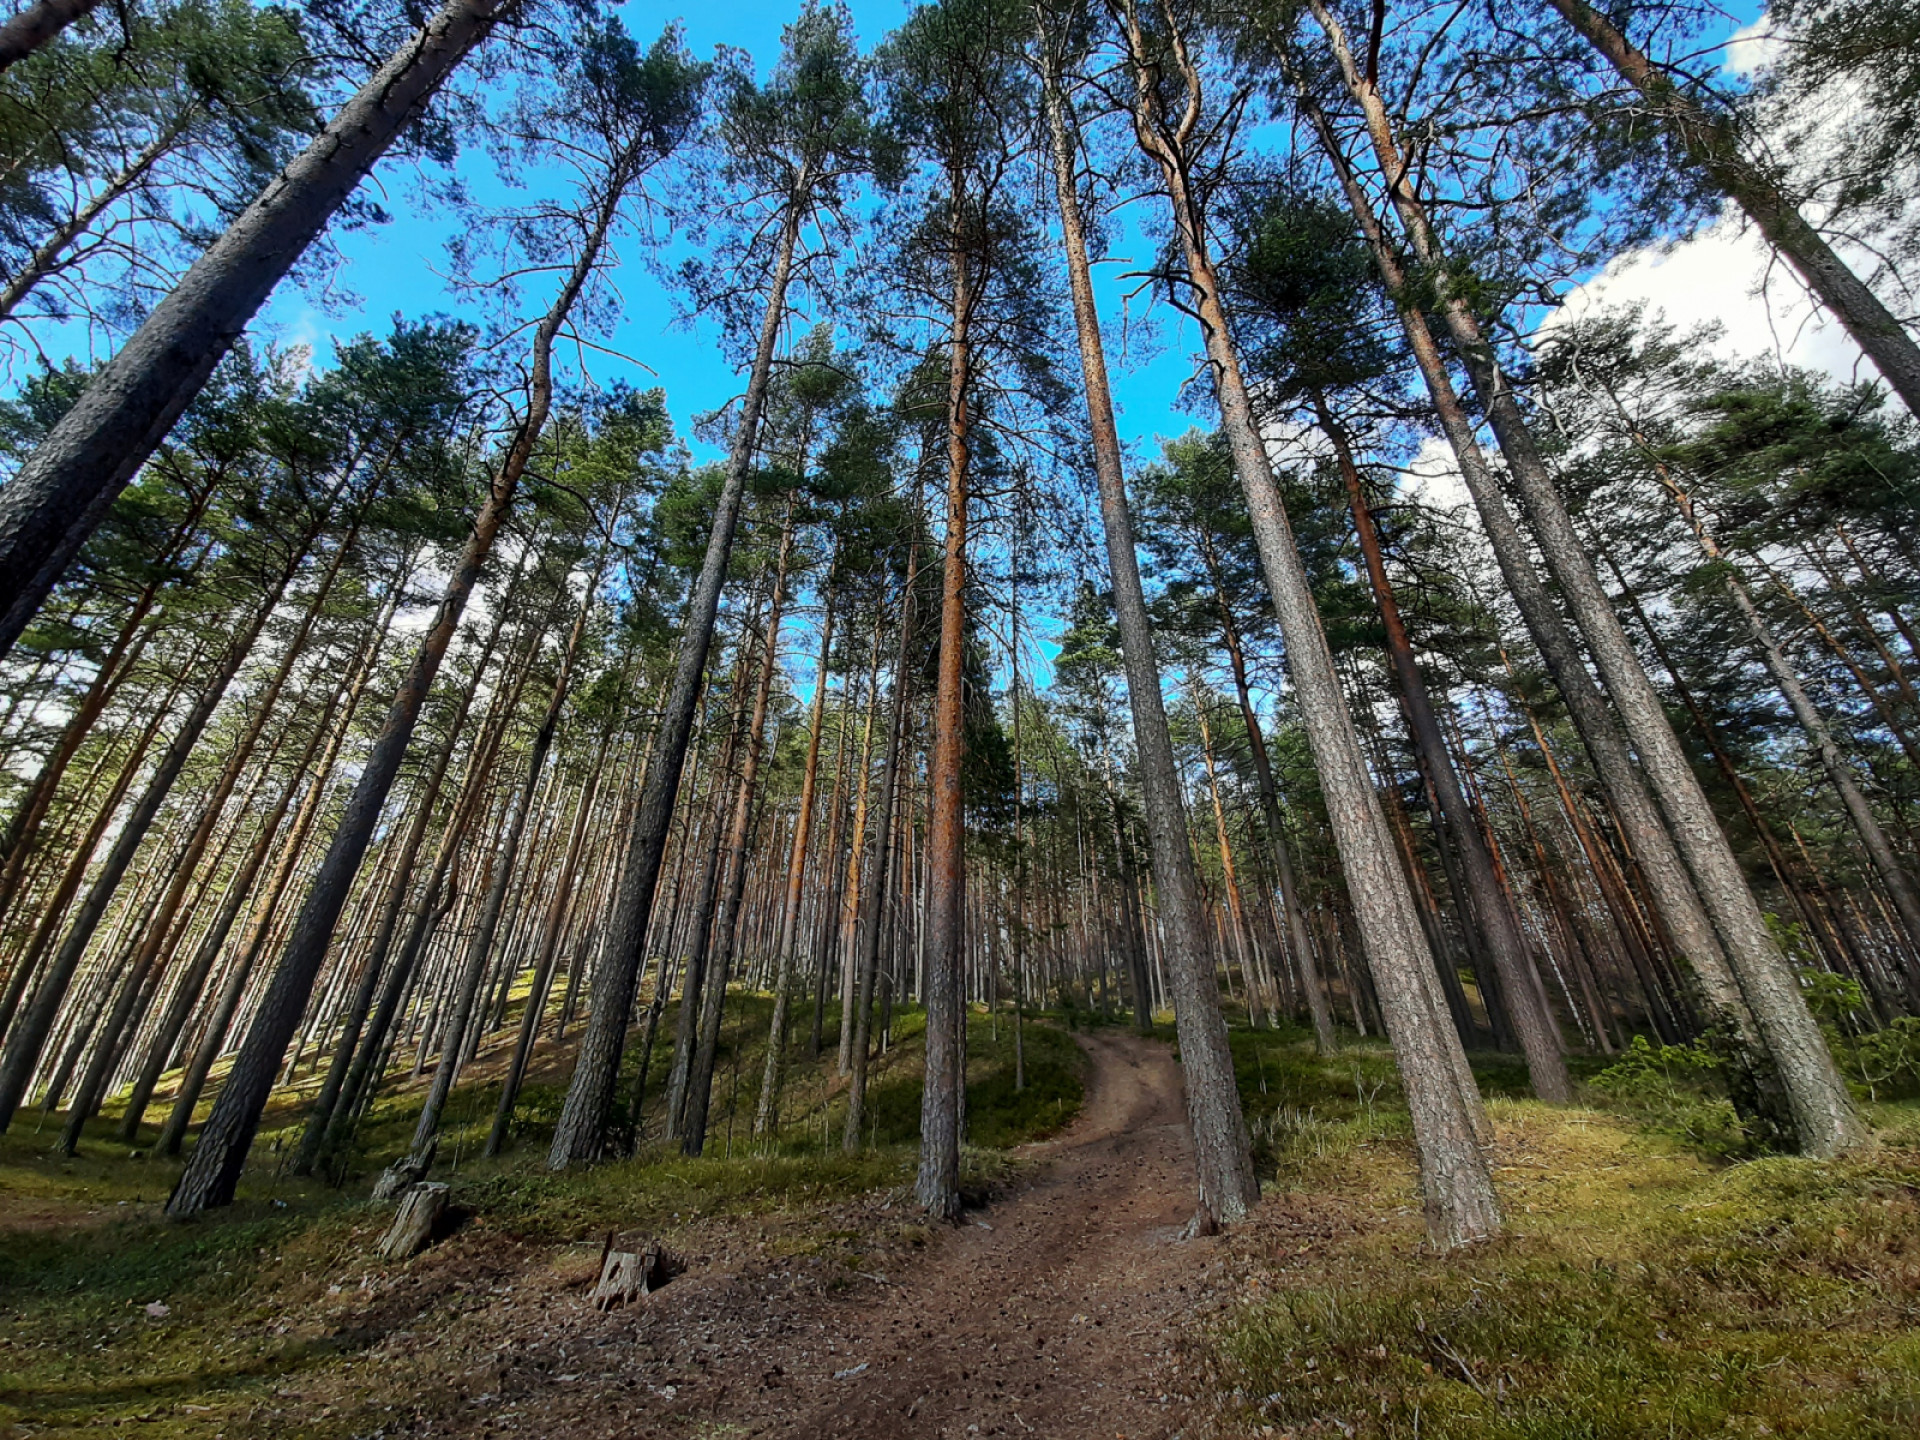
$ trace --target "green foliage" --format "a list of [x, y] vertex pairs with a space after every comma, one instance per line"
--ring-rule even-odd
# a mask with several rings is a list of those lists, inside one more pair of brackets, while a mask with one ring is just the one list
[[1832, 1044], [1835, 1058], [1850, 1081], [1872, 1101], [1920, 1096], [1920, 1018], [1901, 1016], [1883, 1028]]
[[1711, 1156], [1730, 1156], [1746, 1152], [1749, 1144], [1720, 1082], [1721, 1062], [1704, 1041], [1686, 1045], [1662, 1045], [1636, 1034], [1623, 1057], [1591, 1079], [1591, 1087], [1653, 1130], [1679, 1138]]
[[239, 209], [321, 122], [309, 88], [325, 77], [326, 65], [308, 46], [299, 17], [289, 7], [238, 0], [151, 0], [102, 8], [0, 76], [0, 255], [14, 275], [57, 227], [79, 219], [91, 198], [106, 197], [104, 209], [41, 261], [26, 313], [126, 325], [136, 319], [157, 279], [164, 289], [165, 260], [202, 247], [221, 223]]
[[1371, 257], [1354, 232], [1352, 219], [1343, 203], [1284, 182], [1249, 186], [1231, 218], [1239, 252], [1229, 274], [1251, 361], [1282, 403], [1311, 403], [1377, 380], [1399, 364]]
[[[1914, 174], [1920, 169], [1920, 16], [1910, 6], [1877, 4], [1870, 0], [1776, 0], [1766, 12], [1789, 36], [1762, 91], [1787, 99], [1794, 121], [1788, 138], [1828, 185], [1835, 215], [1851, 214], [1894, 229], [1896, 253], [1905, 258], [1920, 248], [1920, 233], [1911, 210]], [[1848, 98], [1836, 108], [1836, 95]], [[1832, 134], [1837, 119], [1842, 134]]]

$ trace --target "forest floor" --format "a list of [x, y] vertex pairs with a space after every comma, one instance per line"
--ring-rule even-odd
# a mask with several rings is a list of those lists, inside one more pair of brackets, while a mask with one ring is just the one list
[[[729, 1141], [698, 1161], [653, 1152], [578, 1174], [546, 1175], [537, 1132], [504, 1162], [468, 1162], [452, 1171], [459, 1224], [410, 1262], [372, 1257], [385, 1217], [351, 1194], [262, 1171], [233, 1211], [180, 1226], [156, 1213], [170, 1170], [91, 1139], [76, 1161], [53, 1161], [22, 1123], [0, 1145], [0, 1435], [82, 1435], [119, 1425], [150, 1436], [240, 1437], [446, 1435], [967, 1437], [1512, 1437], [1902, 1436], [1920, 1435], [1920, 1111], [1910, 1102], [1869, 1106], [1877, 1143], [1845, 1162], [1728, 1156], [1720, 1103], [1670, 1085], [1585, 1090], [1582, 1107], [1537, 1105], [1511, 1057], [1474, 1057], [1499, 1133], [1493, 1160], [1510, 1233], [1461, 1255], [1424, 1247], [1407, 1127], [1386, 1049], [1361, 1040], [1321, 1057], [1301, 1032], [1234, 1030], [1232, 1041], [1267, 1194], [1252, 1218], [1219, 1237], [1183, 1238], [1194, 1200], [1190, 1150], [1170, 1033], [1029, 1023], [1026, 1089], [1012, 1090], [1008, 1025], [976, 1014], [970, 1048], [968, 1210], [958, 1226], [928, 1226], [911, 1202], [918, 1071], [914, 1015], [904, 1012], [876, 1083], [873, 1143], [857, 1158], [839, 1155], [831, 1058], [795, 1068], [790, 1139], [770, 1156]], [[679, 1273], [645, 1302], [600, 1313], [587, 1298], [608, 1233], [664, 1240]], [[375, 1127], [366, 1167], [400, 1145], [409, 1111], [404, 1092]], [[484, 1073], [450, 1112], [474, 1129], [491, 1113]]]

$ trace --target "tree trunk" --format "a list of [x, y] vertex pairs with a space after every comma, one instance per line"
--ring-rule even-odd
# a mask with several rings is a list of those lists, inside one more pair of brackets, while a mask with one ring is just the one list
[[[332, 1061], [313, 1102], [292, 1167], [295, 1174], [308, 1175], [324, 1157], [344, 1144], [347, 1132], [334, 1126], [341, 1109], [351, 1116], [358, 1089], [354, 1078], [366, 1079], [364, 1068], [356, 1072], [355, 1061], [380, 1047], [409, 973], [406, 962], [390, 968], [386, 964], [407, 901], [418, 855], [433, 816], [447, 772], [502, 633], [524, 571], [525, 553], [509, 580], [442, 739], [412, 799], [413, 816], [397, 850], [358, 985], [350, 1001]], [[424, 931], [476, 790], [475, 783], [491, 729], [490, 721], [482, 726], [483, 743], [468, 755], [466, 778], [424, 889], [416, 903], [415, 928]], [[361, 1038], [376, 991], [382, 1000], [371, 1031]], [[402, 955], [419, 953], [411, 929]]]
[[1247, 735], [1280, 889], [1280, 903], [1286, 915], [1291, 952], [1300, 977], [1320, 1054], [1332, 1054], [1338, 1044], [1329, 1004], [1298, 896], [1296, 879], [1279, 804], [1279, 794], [1260, 720], [1252, 704], [1245, 657], [1234, 618], [1210, 551], [1206, 557], [1216, 602], [1222, 616], [1223, 641], [1228, 653], [1238, 701]]
[[137, 805], [122, 824], [120, 832], [41, 982], [33, 1003], [10, 1038], [0, 1062], [0, 1133], [9, 1126], [76, 970], [125, 873], [234, 676], [278, 602], [298, 563], [286, 566], [270, 594], [255, 609], [251, 623], [230, 641], [218, 666], [170, 744]]
[[1413, 1117], [1430, 1235], [1440, 1245], [1460, 1245], [1497, 1232], [1501, 1221], [1480, 1139], [1487, 1125], [1462, 1049], [1437, 993], [1438, 983], [1372, 787], [1229, 333], [1198, 200], [1188, 189], [1189, 145], [1200, 114], [1200, 81], [1177, 34], [1169, 42], [1188, 94], [1185, 115], [1170, 124], [1145, 68], [1152, 53], [1127, 0], [1121, 0], [1135, 73], [1134, 126], [1143, 150], [1157, 163], [1168, 196], [1221, 413], [1266, 578], [1286, 642], [1290, 669]]
[[[1424, 209], [1404, 184], [1404, 165], [1377, 89], [1357, 71], [1339, 26], [1319, 0], [1310, 0], [1339, 57], [1349, 88], [1363, 106], [1378, 162], [1423, 268], [1440, 288], [1440, 308], [1500, 446], [1540, 547], [1596, 662], [1659, 800], [1696, 887], [1725, 947], [1735, 976], [1791, 1110], [1794, 1135], [1801, 1151], [1828, 1157], [1858, 1144], [1864, 1134], [1849, 1095], [1793, 975], [1771, 934], [1660, 703], [1605, 594], [1494, 352], [1464, 299], [1454, 291]], [[1920, 368], [1916, 368], [1914, 395], [1920, 399]]]
[[771, 685], [778, 663], [779, 632], [784, 616], [787, 569], [793, 541], [796, 499], [789, 493], [775, 567], [753, 703], [745, 737], [745, 753], [737, 785], [727, 839], [727, 866], [702, 1001], [697, 1049], [694, 1058], [681, 1137], [683, 1153], [697, 1157], [704, 1149], [713, 1077], [732, 959], [735, 950], [752, 844], [753, 821]]
[[746, 480], [754, 456], [776, 345], [786, 314], [786, 296], [806, 196], [810, 193], [811, 177], [803, 172], [788, 198], [754, 361], [699, 577], [694, 585], [676, 658], [673, 686], [663, 712], [656, 755], [649, 769], [616, 900], [594, 974], [593, 1006], [549, 1154], [548, 1166], [556, 1170], [599, 1157], [604, 1150], [626, 1031], [645, 958], [646, 934], [713, 634], [720, 593], [726, 577]]
[[1583, 0], [1550, 0], [1553, 6], [1642, 96], [1716, 185], [1742, 208], [1771, 246], [1786, 258], [1807, 286], [1872, 361], [1912, 414], [1920, 414], [1920, 348], [1900, 322], [1801, 214], [1787, 194], [1784, 179], [1771, 162], [1744, 155], [1738, 128], [1730, 118], [1710, 113], [1682, 91], [1671, 76], [1630, 43], [1614, 22]]
[[1738, 1076], [1735, 1091], [1744, 1114], [1770, 1133], [1792, 1134], [1791, 1110], [1776, 1075], [1774, 1062], [1707, 911], [1700, 882], [1689, 871], [1636, 766], [1612, 708], [1588, 675], [1573, 637], [1533, 563], [1530, 549], [1501, 493], [1424, 316], [1411, 297], [1407, 277], [1324, 114], [1301, 88], [1299, 103], [1319, 135], [1388, 288], [1395, 297], [1409, 344], [1510, 593], [1603, 781], [1643, 879], [1668, 932], [1689, 967], [1698, 998]]
[[[244, 986], [268, 939], [273, 918], [318, 817], [334, 765], [350, 731], [365, 691], [376, 673], [380, 642], [385, 639], [398, 603], [398, 594], [390, 599], [386, 622], [382, 625], [378, 641], [364, 652], [359, 670], [348, 689], [344, 711], [338, 723], [331, 726], [324, 755], [313, 770], [313, 781], [296, 815], [295, 822], [226, 979], [204, 1033], [183, 1074], [174, 1104], [154, 1149], [167, 1157], [178, 1154], [200, 1095], [238, 1009]], [[327, 733], [331, 711], [321, 719], [316, 736]]]
[[1151, 855], [1165, 937], [1190, 1124], [1195, 1138], [1201, 1207], [1216, 1224], [1238, 1222], [1260, 1198], [1202, 920], [1191, 849], [1138, 562], [1079, 205], [1075, 157], [1077, 146], [1051, 38], [1043, 34], [1040, 43], [1048, 48], [1047, 107], [1054, 176], [1092, 432], [1101, 509], [1142, 784]]
[[[1920, 944], [1920, 898], [1857, 781], [1827, 724], [1739, 576], [1729, 572], [1725, 585], [1776, 685], [1811, 744], [1879, 876], [1912, 943]], [[1701, 530], [1703, 545], [1709, 539]]]
[[[891, 874], [898, 771], [905, 758], [906, 730], [912, 698], [911, 645], [915, 624], [915, 587], [918, 577], [919, 545], [910, 543], [899, 616], [899, 633], [893, 673], [891, 715], [876, 811], [878, 818], [867, 887], [862, 891], [860, 911], [842, 962], [855, 977], [854, 996], [842, 1017], [842, 1030], [848, 1041], [849, 1065], [848, 1104], [842, 1136], [843, 1152], [851, 1154], [860, 1150], [865, 1114], [873, 998]], [[867, 725], [870, 734], [878, 700], [876, 671]], [[850, 860], [850, 870], [859, 867], [863, 858], [856, 848]]]
[[403, 129], [412, 121], [467, 53], [519, 7], [522, 0], [447, 0], [441, 10], [389, 58], [304, 152], [284, 169], [193, 265], [108, 364], [92, 376], [84, 393], [0, 493], [0, 657], [6, 653], [120, 492], [169, 432], [271, 292]]
[[[866, 858], [873, 733], [879, 706], [880, 622], [877, 615], [868, 687], [868, 702], [859, 754], [858, 775], [841, 899], [839, 932], [841, 1012], [837, 1043], [838, 1074], [851, 1074], [854, 1039], [852, 1018], [858, 981], [858, 965], [854, 957], [859, 943], [859, 928], [866, 883], [881, 884], [879, 876], [863, 877]], [[909, 567], [917, 563], [917, 549], [910, 548]]]
[[101, 0], [32, 0], [0, 27], [0, 72], [24, 59], [52, 41], [72, 23], [86, 16], [98, 6]]
[[[727, 727], [707, 799], [708, 811], [698, 837], [704, 841], [705, 854], [691, 891], [695, 898], [686, 933], [687, 951], [675, 1028], [675, 1044], [667, 1085], [666, 1138], [680, 1140], [699, 1035], [699, 1024], [712, 944], [714, 910], [719, 900], [725, 854], [728, 784], [746, 725], [747, 687], [752, 676], [751, 632], [757, 627], [759, 614], [757, 600], [736, 647]], [[695, 840], [691, 805], [682, 856]], [[676, 920], [681, 896], [676, 889]], [[629, 1115], [630, 1124], [638, 1124], [638, 1115]]]
[[[306, 746], [275, 803], [261, 821], [252, 846], [230, 882], [225, 900], [200, 942], [152, 1040], [147, 1058], [135, 1081], [119, 1136], [125, 1143], [134, 1144], [152, 1093], [172, 1056], [195, 1004], [200, 1000], [214, 966], [273, 847], [274, 841], [319, 749], [328, 736], [330, 719], [352, 680], [345, 676], [321, 713]], [[381, 625], [378, 637], [383, 638], [387, 626]]]
[[[1472, 912], [1462, 920], [1478, 926], [1498, 976], [1505, 1011], [1524, 1052], [1536, 1097], [1561, 1104], [1572, 1099], [1571, 1083], [1551, 1013], [1536, 999], [1529, 972], [1532, 965], [1510, 899], [1495, 870], [1493, 859], [1469, 809], [1400, 612], [1369, 503], [1344, 428], [1334, 419], [1321, 396], [1313, 397], [1318, 426], [1333, 444], [1368, 576], [1385, 630], [1388, 649], [1415, 744], [1424, 755], [1427, 776], [1437, 793], [1442, 820], [1463, 867]], [[1492, 1020], [1495, 997], [1482, 995]]]
[[[161, 592], [171, 560], [194, 533], [217, 487], [208, 483], [194, 496], [188, 513], [156, 558], [156, 572], [132, 603], [113, 644], [101, 662], [87, 691], [63, 730], [55, 748], [42, 765], [0, 838], [0, 918], [4, 920], [22, 879], [43, 822], [65, 771], [110, 701], [116, 695], [160, 625], [145, 624]], [[175, 581], [184, 587], [206, 559], [213, 545], [208, 541]], [[10, 1015], [0, 1015], [0, 1034], [4, 1034]]]
[[929, 878], [924, 913], [926, 1038], [916, 1199], [931, 1217], [956, 1220], [961, 1207], [958, 1186], [961, 1092], [964, 1082], [958, 1026], [964, 1024], [963, 965], [965, 883], [963, 765], [965, 753], [964, 647], [966, 642], [966, 575], [970, 488], [973, 358], [971, 323], [978, 298], [958, 193], [949, 198], [949, 260], [952, 287], [946, 415], [946, 517], [941, 580], [941, 609], [929, 774], [928, 853]]
[[816, 784], [826, 705], [831, 647], [834, 629], [834, 566], [830, 563], [825, 581], [820, 648], [809, 725], [809, 737], [775, 950], [777, 968], [767, 1051], [753, 1127], [755, 1137], [765, 1138], [777, 1133], [779, 1100], [793, 972], [793, 958], [814, 817]]
[[498, 1155], [504, 1146], [517, 1099], [545, 1011], [551, 987], [560, 940], [599, 787], [611, 731], [610, 725], [595, 748], [593, 768], [582, 790], [567, 845], [533, 959], [535, 975], [512, 1059], [502, 1083], [502, 1091], [484, 1153], [489, 1156]]
[[[210, 795], [203, 803], [200, 819], [174, 864], [172, 881], [146, 927], [146, 936], [134, 960], [134, 972], [143, 978], [163, 974], [183, 936], [175, 932], [173, 923], [229, 799], [271, 717], [279, 697], [304, 651], [344, 564], [356, 545], [360, 520], [356, 515], [313, 595], [274, 672], [253, 701], [255, 714], [223, 765]], [[148, 1087], [135, 1086], [121, 1130], [130, 1144], [147, 1103]], [[97, 1102], [97, 1084], [91, 1075], [77, 1100], [69, 1124], [77, 1141], [79, 1125]], [[108, 1038], [117, 1043], [118, 1031], [110, 1024]], [[336, 499], [346, 483], [344, 479], [329, 500]]]
[[[425, 1156], [438, 1131], [440, 1115], [465, 1055], [473, 1010], [513, 875], [526, 825], [569, 692], [573, 672], [605, 562], [605, 554], [589, 579], [563, 651], [559, 673], [528, 754], [525, 775], [514, 801], [493, 861], [493, 877], [469, 945], [453, 1017], [444, 1039], [441, 1056], [409, 1149], [415, 1157]], [[537, 651], [541, 632], [536, 632], [531, 649]]]

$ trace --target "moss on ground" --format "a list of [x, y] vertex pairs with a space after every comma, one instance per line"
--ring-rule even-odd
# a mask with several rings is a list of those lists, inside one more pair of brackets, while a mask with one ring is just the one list
[[1510, 1233], [1467, 1252], [1438, 1256], [1422, 1244], [1407, 1121], [1385, 1051], [1362, 1046], [1319, 1058], [1306, 1037], [1235, 1035], [1251, 1123], [1270, 1175], [1270, 1201], [1243, 1241], [1255, 1249], [1249, 1298], [1233, 1306], [1208, 1339], [1204, 1360], [1230, 1433], [1539, 1440], [1728, 1436], [1913, 1437], [1920, 1426], [1920, 1110], [1895, 1104], [1870, 1108], [1879, 1144], [1836, 1163], [1773, 1156], [1731, 1164], [1631, 1114], [1500, 1098], [1489, 1105], [1500, 1133], [1493, 1160]]

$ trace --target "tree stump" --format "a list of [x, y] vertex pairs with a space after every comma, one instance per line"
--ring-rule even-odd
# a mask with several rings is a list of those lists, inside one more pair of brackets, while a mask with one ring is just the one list
[[425, 1246], [436, 1224], [449, 1207], [450, 1186], [442, 1182], [422, 1182], [413, 1185], [402, 1198], [392, 1224], [378, 1245], [378, 1253], [385, 1259], [407, 1259]]
[[390, 1202], [400, 1197], [424, 1180], [432, 1165], [437, 1147], [437, 1137], [421, 1152], [408, 1154], [392, 1164], [383, 1172], [373, 1188], [371, 1199], [376, 1202]]
[[647, 1296], [666, 1280], [665, 1253], [656, 1242], [649, 1242], [636, 1252], [612, 1249], [612, 1236], [609, 1242], [603, 1254], [600, 1275], [592, 1296], [596, 1308], [604, 1311], [617, 1304], [629, 1303]]

